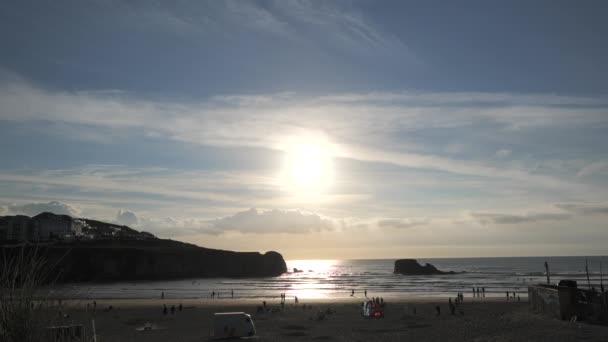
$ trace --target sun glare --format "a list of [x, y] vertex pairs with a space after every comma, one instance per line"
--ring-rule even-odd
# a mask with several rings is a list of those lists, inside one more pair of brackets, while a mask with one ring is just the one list
[[282, 148], [286, 152], [281, 175], [281, 181], [283, 189], [298, 199], [309, 199], [320, 196], [326, 192], [332, 181], [333, 175], [333, 170], [330, 153], [329, 154], [330, 146], [324, 139], [290, 139]]

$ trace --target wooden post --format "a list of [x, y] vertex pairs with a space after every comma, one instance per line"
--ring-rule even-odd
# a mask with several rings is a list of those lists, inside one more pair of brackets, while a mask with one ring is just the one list
[[95, 323], [94, 319], [92, 319], [92, 323], [93, 337], [93, 341], [96, 342], [97, 342], [96, 337], [96, 332]]
[[546, 260], [544, 265], [546, 270], [547, 285], [550, 285], [550, 278], [549, 267], [547, 262]]

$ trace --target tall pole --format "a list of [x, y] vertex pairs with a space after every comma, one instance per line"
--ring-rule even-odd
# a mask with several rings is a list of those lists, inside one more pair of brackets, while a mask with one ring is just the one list
[[585, 265], [586, 276], [588, 281], [588, 288], [591, 289], [590, 279], [589, 274], [588, 265], [588, 261], [586, 257], [585, 262], [586, 260]]
[[602, 262], [600, 259], [600, 289], [602, 293], [604, 292], [603, 279], [603, 277]]
[[549, 267], [547, 262], [546, 260], [544, 264], [546, 271], [547, 285], [550, 285], [550, 278]]

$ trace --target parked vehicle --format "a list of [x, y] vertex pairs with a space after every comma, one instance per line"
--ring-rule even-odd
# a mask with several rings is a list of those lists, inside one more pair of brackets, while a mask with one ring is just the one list
[[250, 315], [243, 312], [228, 312], [224, 313], [214, 313], [213, 332], [213, 336], [215, 339], [239, 337], [251, 337], [256, 335], [256, 331], [253, 320]]

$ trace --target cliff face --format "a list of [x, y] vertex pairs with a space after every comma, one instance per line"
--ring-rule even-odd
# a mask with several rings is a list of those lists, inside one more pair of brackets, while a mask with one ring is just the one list
[[444, 272], [439, 270], [433, 265], [428, 263], [424, 266], [420, 265], [415, 259], [400, 259], [395, 261], [394, 272], [395, 273], [406, 275], [429, 275], [450, 274], [454, 274], [454, 272]]
[[286, 272], [286, 265], [282, 256], [276, 252], [269, 252], [262, 254], [255, 252], [237, 252], [209, 249], [170, 240], [157, 240], [149, 241], [100, 241], [50, 245], [45, 247], [39, 247], [39, 255], [43, 255], [49, 265], [56, 265], [60, 282], [151, 280], [205, 277], [263, 277], [278, 276]]

